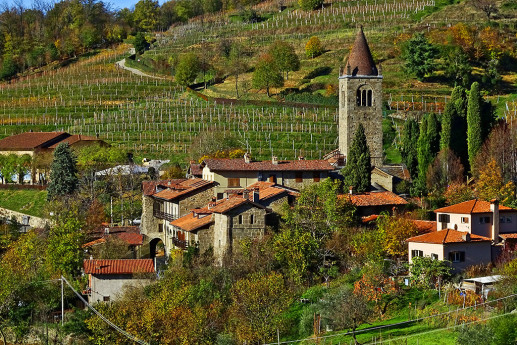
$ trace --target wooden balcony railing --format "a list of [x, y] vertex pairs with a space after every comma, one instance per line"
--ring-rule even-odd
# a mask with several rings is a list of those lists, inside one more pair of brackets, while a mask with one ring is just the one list
[[173, 237], [172, 241], [175, 246], [181, 249], [186, 250], [188, 247], [188, 242], [184, 240], [180, 240], [179, 238]]
[[161, 219], [163, 219], [169, 221], [173, 221], [178, 218], [173, 215], [165, 212], [164, 212], [156, 210], [153, 210], [153, 213], [154, 217]]

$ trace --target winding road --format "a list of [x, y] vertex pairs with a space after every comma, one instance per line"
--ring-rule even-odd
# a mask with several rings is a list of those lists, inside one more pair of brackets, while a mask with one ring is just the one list
[[[132, 73], [136, 75], [155, 79], [159, 79], [163, 80], [168, 79], [163, 77], [159, 77], [147, 74], [135, 68], [133, 68], [126, 66], [125, 61], [126, 63], [126, 59], [125, 58], [115, 63], [118, 67], [131, 72]], [[131, 56], [136, 54], [135, 48], [130, 48], [130, 52]]]

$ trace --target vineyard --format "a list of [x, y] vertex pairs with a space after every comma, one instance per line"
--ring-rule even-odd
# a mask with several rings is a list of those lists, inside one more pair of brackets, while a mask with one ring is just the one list
[[[185, 162], [192, 142], [201, 133], [211, 131], [230, 133], [238, 137], [242, 147], [250, 151], [255, 159], [269, 159], [273, 154], [283, 159], [293, 159], [301, 155], [311, 159], [319, 158], [337, 147], [337, 133], [338, 113], [336, 107], [285, 103], [266, 98], [262, 92], [246, 92], [246, 98], [251, 101], [215, 102], [219, 98], [232, 98], [234, 81], [229, 78], [204, 90], [202, 96], [179, 87], [169, 75], [159, 79], [139, 76], [120, 68], [114, 63], [128, 56], [129, 45], [125, 44], [110, 50], [104, 50], [92, 56], [83, 58], [64, 67], [16, 79], [10, 83], [0, 83], [0, 137], [27, 131], [66, 131], [73, 134], [96, 135], [115, 145], [134, 152], [136, 157], [170, 158], [178, 162]], [[151, 59], [168, 58], [190, 50], [212, 49], [223, 39], [240, 40], [255, 56], [275, 40], [282, 39], [292, 43], [301, 59], [302, 70], [290, 74], [285, 86], [302, 88], [312, 84], [337, 84], [337, 78], [342, 60], [349, 50], [359, 24], [363, 24], [375, 58], [382, 63], [384, 79], [384, 101], [386, 112], [399, 119], [428, 112], [442, 112], [451, 88], [442, 84], [430, 82], [419, 89], [411, 78], [401, 71], [400, 62], [392, 56], [397, 48], [394, 42], [400, 35], [407, 35], [417, 28], [432, 28], [448, 25], [458, 20], [470, 20], [471, 14], [464, 12], [460, 18], [419, 22], [422, 16], [438, 11], [449, 2], [441, 0], [415, 0], [411, 1], [389, 0], [327, 1], [321, 10], [306, 12], [297, 9], [294, 0], [282, 2], [286, 9], [278, 12], [278, 4], [268, 1], [254, 7], [263, 20], [255, 23], [245, 23], [232, 14], [205, 16], [157, 35], [157, 40], [144, 56]], [[317, 59], [304, 58], [303, 48], [306, 40], [316, 34], [324, 41], [327, 51]], [[515, 110], [515, 96], [508, 96], [497, 105], [502, 117]], [[242, 75], [242, 83], [249, 82], [252, 73]], [[316, 73], [325, 65], [325, 73]]]

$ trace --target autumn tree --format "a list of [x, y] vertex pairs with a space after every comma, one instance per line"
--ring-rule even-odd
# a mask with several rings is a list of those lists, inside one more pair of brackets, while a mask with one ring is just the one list
[[261, 274], [253, 274], [247, 278], [237, 281], [233, 286], [231, 290], [231, 295], [232, 303], [229, 311], [232, 324], [232, 328], [239, 342], [245, 342], [252, 343], [260, 341], [272, 341], [276, 335], [277, 329], [283, 329], [283, 322], [282, 313], [286, 311], [291, 301], [291, 295], [284, 282], [282, 275], [273, 272], [267, 275]]
[[158, 1], [148, 0], [140, 0], [135, 4], [135, 8], [133, 14], [133, 21], [136, 27], [140, 30], [149, 32], [154, 30], [158, 24], [159, 6]]
[[79, 182], [77, 174], [76, 158], [69, 146], [68, 143], [60, 143], [54, 151], [54, 158], [51, 165], [50, 182], [47, 189], [48, 193], [48, 200], [51, 200], [60, 197], [71, 195], [77, 191]]
[[488, 21], [490, 20], [490, 16], [493, 14], [498, 12], [498, 8], [495, 0], [472, 0], [472, 5], [477, 9], [485, 13], [486, 16]]
[[276, 41], [271, 45], [269, 49], [269, 53], [273, 58], [278, 67], [281, 71], [286, 73], [286, 79], [288, 79], [289, 71], [295, 71], [299, 70], [300, 66], [300, 61], [292, 45], [286, 42], [282, 41]]
[[305, 46], [305, 50], [306, 56], [312, 59], [320, 55], [324, 52], [324, 49], [320, 40], [317, 36], [312, 36], [306, 44]]
[[395, 301], [400, 294], [400, 289], [395, 280], [386, 274], [380, 267], [374, 266], [369, 266], [367, 272], [363, 274], [361, 278], [354, 283], [354, 294], [362, 297], [368, 302], [373, 302], [381, 317], [386, 313], [389, 305]]
[[435, 65], [434, 61], [437, 56], [437, 50], [427, 39], [422, 33], [415, 33], [412, 38], [407, 41], [403, 48], [402, 56], [405, 60], [405, 67], [407, 71], [416, 75], [417, 78], [421, 81], [435, 70]]
[[252, 79], [252, 83], [254, 88], [261, 89], [265, 88], [268, 97], [270, 97], [270, 87], [280, 87], [284, 85], [284, 81], [279, 71], [279, 68], [270, 54], [263, 54], [259, 59], [255, 67]]
[[403, 163], [406, 164], [407, 167], [413, 180], [417, 178], [418, 174], [418, 161], [417, 152], [419, 131], [418, 124], [415, 120], [411, 118], [405, 122], [403, 131], [403, 135], [401, 149], [401, 154]]
[[176, 68], [175, 79], [180, 85], [187, 86], [191, 85], [195, 81], [198, 74], [200, 70], [200, 65], [198, 57], [193, 53], [187, 53], [179, 57], [180, 58]]
[[470, 166], [473, 167], [475, 162], [475, 158], [483, 142], [482, 133], [481, 108], [480, 99], [479, 83], [474, 82], [471, 87], [468, 100], [467, 120], [468, 128], [467, 135], [468, 151], [468, 155]]
[[426, 288], [430, 288], [435, 286], [439, 279], [445, 280], [450, 277], [452, 269], [451, 265], [446, 261], [432, 259], [431, 257], [412, 257], [410, 265], [410, 275], [411, 281], [415, 284]]
[[418, 234], [418, 230], [414, 222], [409, 219], [402, 217], [382, 216], [378, 221], [378, 227], [381, 235], [385, 239], [383, 243], [384, 250], [391, 256], [397, 258], [403, 258], [407, 257], [407, 244], [405, 241], [409, 238]]
[[445, 62], [444, 65], [445, 72], [445, 76], [451, 80], [454, 84], [460, 85], [463, 87], [469, 87], [472, 77], [472, 70], [473, 68], [469, 59], [469, 56], [459, 47], [452, 47], [445, 50], [443, 54]]
[[235, 78], [235, 84], [236, 98], [239, 98], [239, 76], [244, 73], [248, 70], [248, 66], [246, 58], [244, 51], [244, 47], [238, 43], [233, 43], [230, 48], [228, 52], [227, 59], [228, 64], [227, 67], [229, 74]]
[[464, 176], [464, 169], [460, 159], [450, 149], [446, 149], [440, 151], [429, 168], [426, 176], [427, 188], [430, 190], [434, 190], [441, 191], [452, 183], [462, 183]]
[[478, 198], [489, 201], [493, 199], [499, 199], [502, 204], [512, 204], [515, 200], [515, 187], [512, 181], [505, 183], [503, 179], [500, 167], [497, 165], [496, 161], [492, 159], [488, 164], [480, 169], [479, 177], [476, 181], [475, 188], [476, 186], [476, 194]]
[[362, 123], [360, 123], [357, 128], [348, 155], [346, 165], [342, 170], [341, 173], [344, 177], [344, 183], [347, 188], [351, 186], [359, 193], [368, 191], [371, 183], [371, 167], [370, 152], [367, 143], [364, 127]]
[[475, 197], [471, 187], [464, 183], [452, 183], [446, 187], [448, 188], [444, 191], [444, 195], [447, 205], [452, 205], [471, 200]]

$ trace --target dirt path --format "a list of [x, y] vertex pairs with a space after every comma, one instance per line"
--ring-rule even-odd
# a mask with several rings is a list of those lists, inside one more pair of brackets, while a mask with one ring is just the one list
[[[137, 69], [126, 66], [125, 61], [126, 63], [126, 59], [125, 58], [115, 63], [118, 67], [126, 70], [129, 71], [134, 74], [140, 76], [147, 77], [155, 79], [159, 79], [164, 80], [168, 78], [159, 77], [147, 74]], [[135, 55], [135, 48], [130, 48], [130, 53], [131, 55]]]

